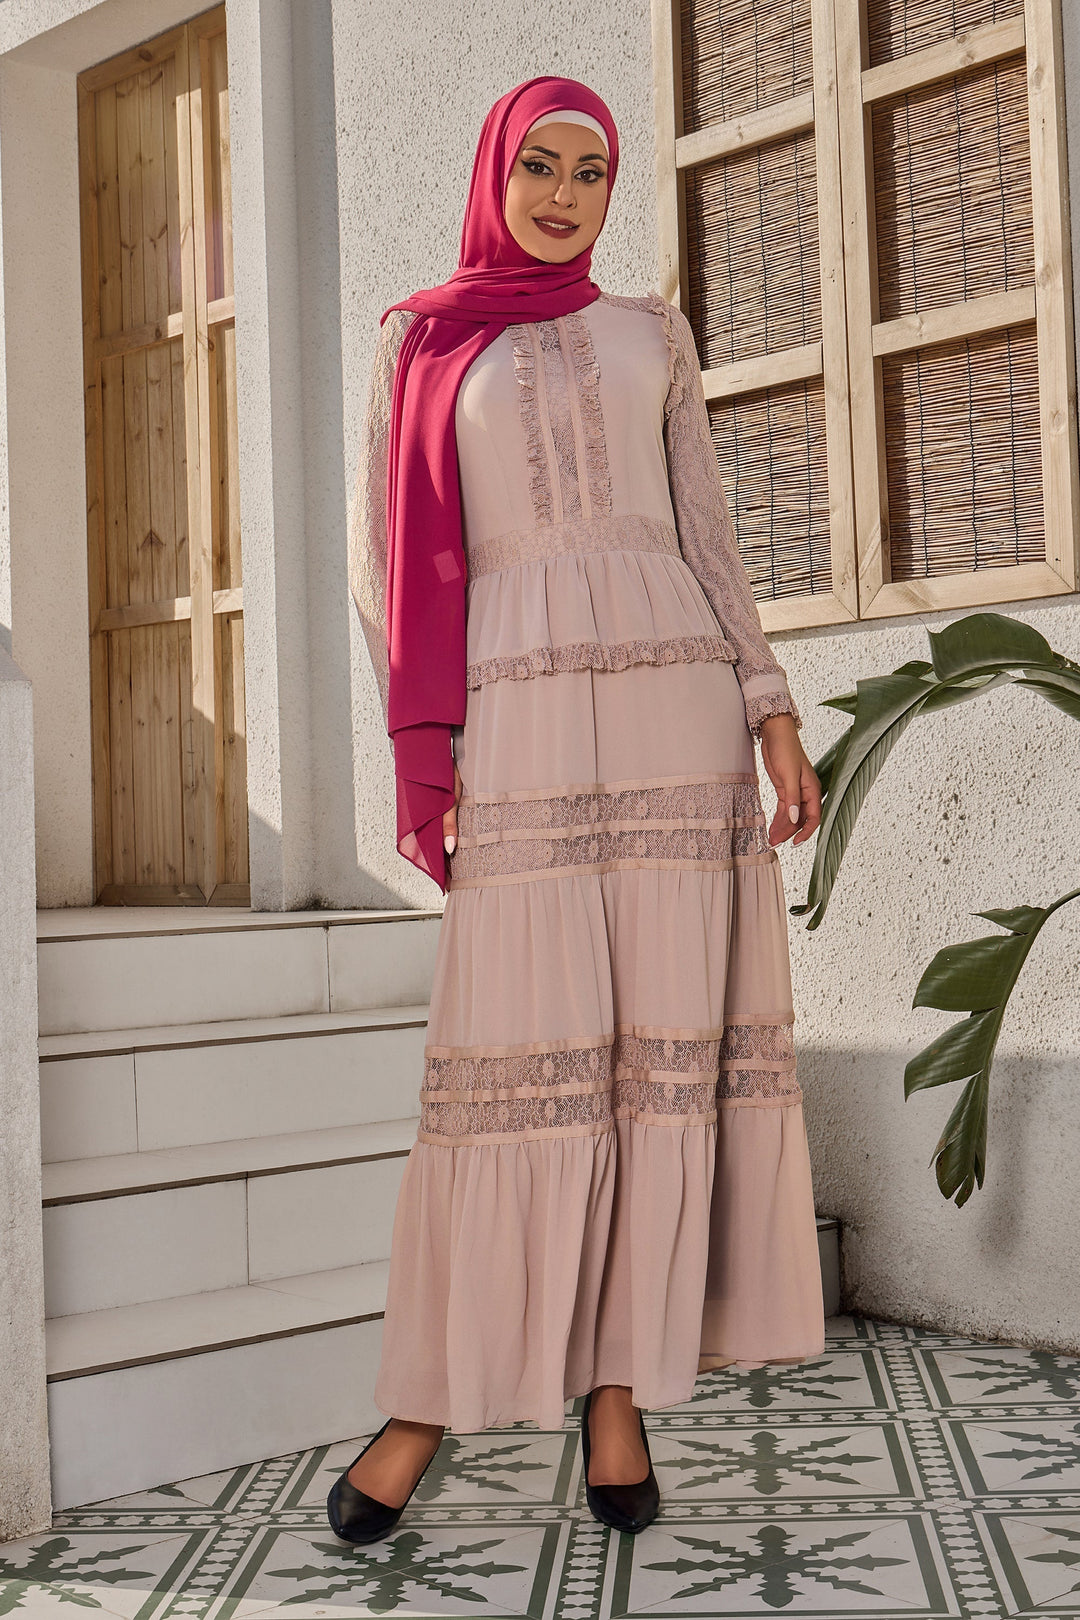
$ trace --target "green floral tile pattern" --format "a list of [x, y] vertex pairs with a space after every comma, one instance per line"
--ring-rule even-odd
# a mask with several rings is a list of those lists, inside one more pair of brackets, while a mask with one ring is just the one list
[[831, 1320], [825, 1354], [802, 1367], [705, 1373], [687, 1403], [646, 1415], [663, 1504], [657, 1520], [639, 1537], [621, 1536], [596, 1523], [585, 1504], [580, 1452], [580, 1400], [573, 1402], [560, 1433], [517, 1424], [472, 1435], [448, 1435], [391, 1537], [363, 1549], [336, 1540], [326, 1522], [328, 1487], [362, 1446], [364, 1436], [58, 1514], [50, 1532], [0, 1546], [0, 1614], [35, 1620], [82, 1611], [123, 1620], [343, 1620], [363, 1616], [466, 1616], [473, 1620], [666, 1620], [677, 1615], [739, 1620], [772, 1615], [802, 1620], [918, 1620], [1058, 1616], [1080, 1620], [1080, 1360], [849, 1317]]

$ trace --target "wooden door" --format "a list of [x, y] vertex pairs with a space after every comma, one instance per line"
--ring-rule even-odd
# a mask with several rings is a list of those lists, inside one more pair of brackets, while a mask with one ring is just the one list
[[225, 5], [221, 5], [78, 76], [78, 89], [87, 473], [95, 892], [102, 903], [249, 903], [241, 561], [237, 477], [236, 385]]

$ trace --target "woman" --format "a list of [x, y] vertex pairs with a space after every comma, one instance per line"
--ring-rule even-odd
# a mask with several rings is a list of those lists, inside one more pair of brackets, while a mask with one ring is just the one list
[[[477, 147], [456, 275], [386, 311], [377, 348], [350, 549], [351, 584], [378, 677], [398, 782], [398, 849], [446, 890], [428, 1024], [420, 1124], [397, 1201], [376, 1405], [392, 1416], [332, 1489], [327, 1506], [334, 1531], [354, 1541], [376, 1540], [395, 1524], [448, 1427], [464, 1433], [522, 1420], [561, 1429], [566, 1399], [586, 1395], [581, 1427], [588, 1505], [602, 1522], [636, 1533], [655, 1516], [659, 1500], [641, 1410], [685, 1402], [701, 1369], [803, 1360], [823, 1351], [824, 1328], [810, 1170], [795, 1063], [785, 900], [775, 842], [808, 839], [820, 821], [820, 785], [796, 733], [802, 721], [763, 630], [723, 496], [690, 324], [661, 296], [610, 296], [589, 279], [592, 246], [605, 220], [618, 161], [618, 135], [605, 102], [577, 80], [545, 76], [516, 87], [490, 109]], [[755, 770], [754, 738], [780, 803], [767, 831]]]

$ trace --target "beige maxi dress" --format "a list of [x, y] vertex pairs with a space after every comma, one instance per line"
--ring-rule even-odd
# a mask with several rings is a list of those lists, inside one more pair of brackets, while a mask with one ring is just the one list
[[[523, 1419], [561, 1429], [567, 1401], [602, 1383], [625, 1384], [644, 1410], [685, 1402], [702, 1369], [802, 1360], [823, 1352], [824, 1326], [811, 1174], [793, 1044], [793, 1012], [784, 888], [759, 794], [754, 739], [765, 716], [797, 708], [765, 637], [721, 487], [691, 326], [662, 296], [603, 296], [578, 313], [509, 327], [472, 364], [457, 395], [456, 426], [467, 571], [468, 711], [454, 742], [463, 784], [456, 851], [438, 939], [416, 1134], [397, 1198], [376, 1405], [385, 1413], [466, 1433]], [[385, 472], [393, 364], [412, 312], [394, 311], [380, 329], [350, 541], [350, 579], [385, 706]]]

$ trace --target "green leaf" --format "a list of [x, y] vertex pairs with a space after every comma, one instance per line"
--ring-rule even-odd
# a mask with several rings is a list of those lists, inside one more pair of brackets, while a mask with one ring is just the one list
[[[1069, 891], [1044, 908], [1025, 906], [976, 913], [1010, 930], [1008, 934], [974, 940], [940, 951], [923, 974], [913, 1005], [958, 1006], [971, 1008], [971, 1016], [943, 1032], [905, 1066], [905, 1097], [920, 1089], [970, 1077], [935, 1150], [938, 1184], [945, 1197], [955, 1197], [959, 1208], [977, 1185], [983, 1186], [990, 1069], [1007, 1003], [1029, 953], [1043, 926], [1056, 910], [1080, 896], [1080, 888]], [[994, 1005], [982, 1006], [989, 985], [996, 985]]]
[[962, 1208], [977, 1184], [981, 1188], [984, 1180], [988, 1105], [988, 1073], [984, 1070], [967, 1082], [933, 1153], [937, 1161], [936, 1177], [941, 1193]]
[[972, 914], [996, 923], [1017, 934], [1028, 934], [1036, 932], [1042, 925], [1048, 914], [1046, 908], [1026, 906], [1003, 909], [993, 909]]
[[1000, 1022], [997, 1008], [975, 1013], [946, 1029], [906, 1065], [904, 1073], [905, 1098], [909, 1098], [915, 1091], [968, 1078], [989, 1067]]
[[1005, 684], [1012, 684], [1014, 678], [1006, 671], [974, 677], [970, 680], [944, 684], [938, 683], [931, 687], [922, 713], [937, 713], [980, 696], [987, 690]]
[[953, 681], [985, 671], [1019, 667], [1053, 665], [1056, 656], [1042, 634], [1020, 621], [997, 612], [972, 613], [955, 621], [939, 632], [928, 632], [934, 669], [940, 681]]
[[1042, 676], [1040, 678], [1026, 677], [1014, 677], [1014, 684], [1032, 688], [1053, 705], [1074, 719], [1080, 720], [1080, 679], [1076, 678], [1067, 679]]
[[798, 916], [816, 905], [817, 909], [807, 926], [814, 929], [821, 920], [861, 804], [901, 734], [924, 702], [930, 689], [921, 678], [896, 674], [860, 680], [857, 684], [858, 700], [852, 726], [841, 754], [835, 759], [818, 835], [806, 903], [789, 908]]
[[830, 789], [836, 766], [847, 744], [848, 734], [844, 733], [833, 742], [824, 755], [814, 762], [814, 769], [821, 785], [823, 799]]
[[912, 1004], [948, 1010], [979, 1011], [996, 1006], [1008, 992], [1028, 947], [1030, 935], [1009, 934], [982, 937], [969, 941], [947, 946], [937, 952], [922, 974]]

